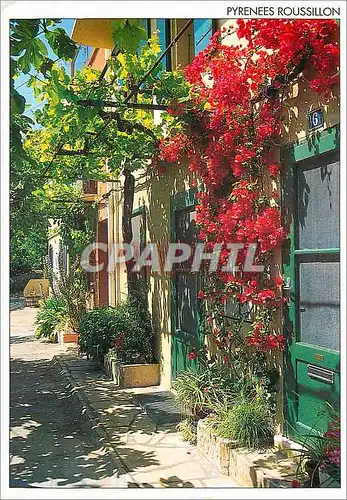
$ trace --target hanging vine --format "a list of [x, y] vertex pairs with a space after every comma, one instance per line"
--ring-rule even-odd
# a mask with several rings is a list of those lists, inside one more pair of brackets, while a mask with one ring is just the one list
[[[191, 84], [191, 102], [177, 107], [177, 102], [168, 111], [180, 126], [172, 134], [161, 140], [158, 153], [158, 167], [161, 173], [185, 156], [189, 158], [189, 169], [203, 185], [198, 195], [197, 222], [200, 228], [199, 238], [210, 251], [216, 242], [222, 245], [219, 271], [213, 275], [209, 275], [206, 286], [198, 293], [198, 299], [207, 301], [207, 320], [219, 351], [227, 364], [234, 370], [241, 358], [246, 361], [249, 368], [266, 353], [280, 351], [284, 346], [284, 336], [276, 327], [275, 316], [285, 300], [282, 293], [283, 278], [274, 265], [273, 257], [287, 239], [287, 228], [283, 225], [278, 201], [280, 168], [277, 144], [281, 131], [281, 121], [288, 88], [303, 72], [310, 75], [309, 86], [315, 92], [328, 94], [338, 81], [339, 50], [338, 43], [338, 23], [334, 20], [294, 20], [240, 19], [235, 25], [214, 34], [205, 50], [198, 54], [185, 71], [186, 80]], [[221, 271], [228, 261], [229, 243], [243, 243], [244, 247], [238, 254], [237, 263], [239, 270], [233, 273]], [[264, 266], [264, 272], [251, 272], [244, 269], [247, 250], [251, 244], [256, 245], [254, 264]], [[227, 300], [240, 305], [240, 314], [229, 329], [224, 319]], [[230, 35], [237, 36], [240, 45], [230, 46], [223, 44], [223, 38]]]

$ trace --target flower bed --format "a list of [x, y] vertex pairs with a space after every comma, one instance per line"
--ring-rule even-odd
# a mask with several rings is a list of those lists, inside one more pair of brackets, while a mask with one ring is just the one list
[[199, 420], [197, 428], [197, 450], [224, 475], [232, 477], [240, 486], [265, 488], [284, 487], [291, 488], [297, 465], [293, 460], [287, 458], [282, 454], [272, 448], [267, 449], [263, 451], [252, 451], [248, 449], [239, 447], [237, 442], [217, 436], [213, 429], [209, 424], [209, 419]]

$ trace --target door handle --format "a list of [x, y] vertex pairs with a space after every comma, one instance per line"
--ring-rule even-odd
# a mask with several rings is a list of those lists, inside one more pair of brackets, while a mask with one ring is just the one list
[[285, 291], [289, 292], [291, 288], [291, 279], [290, 277], [286, 277], [285, 282], [283, 286], [283, 291]]
[[305, 312], [306, 310], [306, 308], [304, 307], [300, 307], [299, 311], [300, 309], [300, 312]]

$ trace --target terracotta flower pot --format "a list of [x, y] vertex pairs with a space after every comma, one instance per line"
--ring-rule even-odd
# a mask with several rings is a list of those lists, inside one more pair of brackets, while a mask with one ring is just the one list
[[77, 344], [78, 338], [78, 333], [76, 332], [69, 331], [67, 332], [63, 332], [63, 343], [73, 343]]

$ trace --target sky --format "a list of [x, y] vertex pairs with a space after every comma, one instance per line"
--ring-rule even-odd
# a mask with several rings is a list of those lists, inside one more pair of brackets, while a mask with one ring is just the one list
[[[25, 74], [21, 74], [17, 79], [15, 84], [15, 88], [25, 97], [28, 108], [27, 114], [30, 115], [37, 109], [44, 104], [38, 102], [34, 97], [32, 89], [25, 84], [29, 79], [29, 75]], [[61, 23], [57, 26], [62, 28], [66, 31], [69, 36], [71, 36], [72, 31], [75, 19], [62, 19]], [[82, 46], [77, 59], [76, 67], [79, 68], [85, 64], [87, 59], [90, 54], [90, 51], [86, 51]], [[43, 35], [40, 37], [47, 47], [49, 57], [54, 58], [54, 55], [44, 36]], [[70, 63], [64, 63], [60, 63], [68, 70], [70, 69]]]

